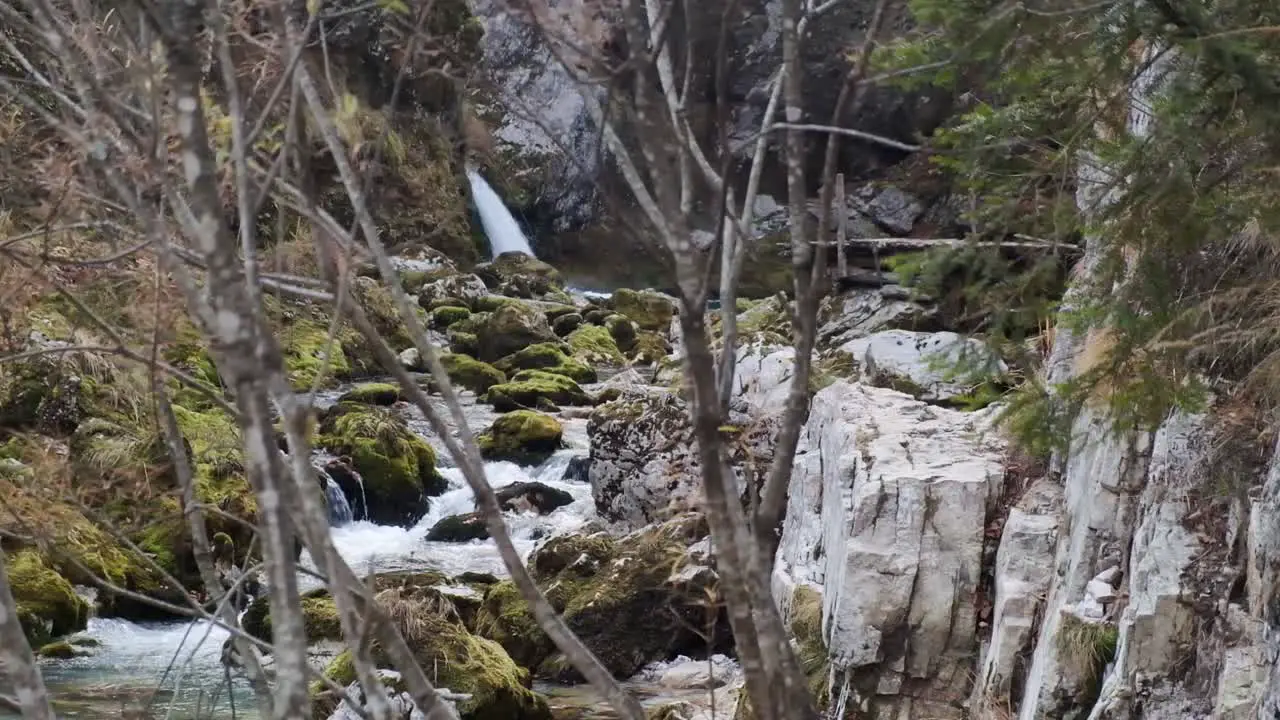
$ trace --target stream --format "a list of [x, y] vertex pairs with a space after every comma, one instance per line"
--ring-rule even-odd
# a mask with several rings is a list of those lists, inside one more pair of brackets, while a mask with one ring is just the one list
[[[208, 623], [179, 621], [138, 623], [114, 618], [91, 618], [87, 629], [69, 639], [84, 639], [93, 645], [90, 656], [41, 660], [42, 672], [55, 698], [59, 715], [74, 718], [254, 718], [258, 714], [246, 682], [237, 676], [230, 679], [231, 693], [227, 693], [228, 677], [219, 657], [227, 632]], [[410, 529], [352, 520], [346, 502], [332, 502], [333, 540], [342, 557], [359, 573], [435, 568], [452, 576], [469, 570], [508, 576], [492, 540], [461, 543], [425, 541], [428, 530], [442, 518], [474, 510], [472, 494], [459, 471], [418, 410], [403, 404], [396, 407], [413, 429], [438, 450], [440, 472], [449, 480], [449, 490], [432, 500], [429, 513]], [[539, 481], [572, 494], [573, 502], [546, 515], [507, 513], [507, 520], [517, 546], [527, 556], [541, 538], [575, 529], [595, 516], [590, 484], [568, 472], [574, 458], [588, 454], [585, 417], [562, 418], [566, 447], [537, 467], [522, 467], [506, 461], [485, 463], [489, 482], [497, 489], [515, 482]], [[538, 686], [572, 718], [610, 717], [591, 710], [597, 704], [588, 689]], [[469, 424], [475, 432], [484, 428], [497, 416], [490, 408], [475, 403], [472, 393], [462, 393]], [[337, 648], [322, 644], [313, 648], [314, 664], [321, 668]], [[319, 581], [308, 574], [299, 574], [302, 590], [318, 587]], [[321, 408], [336, 401], [340, 390], [315, 398]], [[330, 500], [344, 500], [331, 480], [329, 490]], [[305, 551], [299, 560], [305, 568], [315, 568]], [[153, 699], [150, 714], [141, 710]], [[326, 457], [318, 454], [315, 462], [321, 465]]]

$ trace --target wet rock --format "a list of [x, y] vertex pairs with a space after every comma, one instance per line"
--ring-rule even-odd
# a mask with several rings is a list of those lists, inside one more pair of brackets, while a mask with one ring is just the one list
[[490, 537], [482, 515], [477, 512], [463, 514], [446, 517], [436, 523], [427, 533], [426, 540], [430, 541], [453, 542], [467, 542], [473, 540], [484, 540]]
[[363, 383], [353, 388], [339, 397], [338, 401], [380, 406], [390, 406], [402, 399], [400, 386], [392, 383]]
[[398, 358], [401, 366], [408, 370], [418, 372], [422, 372], [426, 371], [426, 366], [419, 350], [415, 347], [410, 347], [399, 353]]
[[609, 301], [614, 311], [635, 322], [641, 330], [664, 333], [668, 330], [676, 311], [676, 303], [674, 298], [651, 290], [637, 291], [623, 288], [615, 291]]
[[69, 582], [55, 571], [38, 552], [28, 549], [9, 554], [5, 561], [11, 592], [16, 603], [17, 618], [29, 642], [37, 648], [56, 638], [85, 629], [90, 609], [87, 603], [77, 595]]
[[567, 466], [561, 479], [564, 482], [586, 483], [589, 482], [588, 474], [590, 465], [590, 460], [589, 456], [576, 456], [571, 458]]
[[483, 457], [489, 460], [506, 460], [524, 465], [536, 465], [547, 459], [563, 445], [563, 429], [559, 421], [549, 415], [529, 410], [517, 410], [503, 414], [495, 419], [488, 429], [478, 435], [476, 441]]
[[496, 492], [498, 501], [505, 511], [518, 512], [534, 511], [540, 514], [547, 514], [558, 508], [571, 504], [574, 498], [568, 492], [552, 487], [540, 482], [519, 482], [500, 488]]
[[[327, 411], [320, 424], [317, 446], [346, 459], [359, 474], [362, 481], [362, 504], [367, 502], [364, 519], [380, 524], [412, 527], [427, 511], [430, 497], [444, 492], [448, 485], [436, 468], [436, 456], [430, 445], [409, 430], [404, 421], [382, 408], [346, 403], [340, 403]], [[339, 473], [333, 476], [340, 486], [344, 484]], [[354, 497], [343, 487], [349, 499]]]

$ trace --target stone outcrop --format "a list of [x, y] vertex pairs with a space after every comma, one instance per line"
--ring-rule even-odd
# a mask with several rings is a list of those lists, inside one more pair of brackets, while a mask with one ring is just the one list
[[990, 413], [965, 413], [927, 405], [902, 393], [840, 381], [816, 394], [794, 469], [774, 581], [776, 597], [790, 600], [799, 586], [822, 588], [822, 639], [828, 651], [833, 691], [848, 692], [848, 707], [873, 712], [872, 717], [963, 717], [958, 708], [966, 694], [976, 636], [976, 609], [973, 600], [981, 577], [986, 516], [1003, 478], [1003, 447], [990, 432]]
[[998, 380], [1007, 370], [1004, 362], [981, 341], [951, 332], [926, 333], [904, 330], [885, 330], [842, 344], [838, 350], [847, 354], [860, 372], [865, 382], [896, 389], [928, 401], [947, 401], [971, 393], [981, 384]]

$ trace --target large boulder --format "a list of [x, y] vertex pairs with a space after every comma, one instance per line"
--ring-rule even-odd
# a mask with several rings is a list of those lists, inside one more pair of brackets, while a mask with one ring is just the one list
[[508, 412], [523, 409], [531, 409], [555, 407], [563, 405], [592, 405], [592, 399], [576, 382], [565, 376], [538, 370], [525, 370], [519, 372], [508, 382], [492, 386], [482, 398], [500, 412]]
[[466, 389], [476, 393], [484, 393], [492, 386], [506, 382], [507, 376], [501, 371], [489, 364], [478, 360], [468, 355], [455, 352], [443, 355], [440, 360], [452, 382]]
[[[901, 716], [915, 701], [933, 708], [962, 702], [968, 692], [979, 610], [974, 601], [982, 576], [987, 518], [1004, 480], [1004, 447], [991, 431], [992, 411], [969, 413], [928, 405], [899, 392], [839, 381], [816, 394], [794, 466], [774, 579], [775, 597], [790, 597], [800, 585], [819, 588], [823, 596], [821, 629], [831, 667], [849, 678], [850, 702], [875, 705], [884, 716]], [[938, 717], [960, 717], [952, 711], [939, 709]]]
[[[706, 526], [699, 516], [685, 516], [619, 539], [605, 534], [555, 536], [534, 552], [529, 567], [550, 601], [568, 625], [616, 678], [629, 678], [646, 664], [706, 650], [708, 641], [699, 634], [708, 626], [702, 593], [713, 572], [694, 572], [687, 556], [688, 545], [706, 535]], [[555, 648], [533, 622], [530, 611], [509, 580], [490, 587], [477, 619], [477, 631], [500, 642], [511, 655], [530, 667], [542, 667], [538, 675], [562, 681], [581, 681], [553, 652]], [[724, 627], [716, 625], [712, 644], [723, 644], [727, 640]]]
[[427, 541], [442, 542], [467, 542], [473, 540], [484, 540], [489, 538], [490, 534], [481, 513], [476, 512], [444, 517], [430, 528], [425, 538]]
[[539, 514], [546, 514], [573, 502], [573, 496], [569, 493], [541, 482], [516, 482], [496, 490], [497, 500], [504, 511], [521, 512], [533, 511]]
[[621, 365], [626, 362], [616, 341], [607, 328], [597, 325], [583, 325], [570, 332], [566, 340], [573, 351], [573, 356], [592, 366], [599, 365]]
[[51, 567], [36, 550], [22, 550], [8, 556], [5, 562], [11, 590], [15, 601], [19, 622], [30, 643], [37, 648], [54, 638], [85, 629], [89, 615], [89, 605], [77, 596], [71, 584]]
[[488, 429], [477, 436], [476, 441], [484, 458], [490, 460], [506, 460], [527, 465], [535, 465], [545, 460], [562, 446], [563, 428], [557, 419], [549, 415], [529, 410], [517, 410], [503, 414], [495, 419]]
[[643, 330], [665, 333], [670, 329], [672, 319], [676, 312], [675, 298], [650, 290], [637, 291], [623, 288], [615, 291], [609, 301], [613, 309], [633, 321]]
[[[348, 460], [358, 475], [354, 478], [334, 477], [352, 503], [356, 517], [380, 524], [412, 527], [429, 509], [429, 497], [441, 494], [447, 487], [447, 483], [437, 470], [435, 454], [430, 445], [410, 431], [404, 421], [385, 409], [342, 402], [328, 410], [320, 424], [317, 446]], [[358, 480], [358, 487], [346, 487], [343, 481]]]
[[[515, 662], [499, 643], [473, 633], [469, 628], [473, 593], [459, 594], [448, 590], [462, 579], [452, 580], [436, 573], [394, 573], [373, 578], [373, 590], [377, 600], [393, 619], [420, 666], [427, 670], [436, 688], [450, 693], [461, 720], [551, 720], [551, 713], [544, 697], [529, 689], [529, 673]], [[345, 652], [333, 659], [323, 673], [343, 687], [356, 680], [349, 652]], [[315, 701], [317, 716], [326, 717], [337, 708], [337, 701], [313, 685], [313, 692], [320, 695]], [[399, 701], [411, 703], [400, 696], [403, 689], [396, 674], [387, 674], [387, 680]], [[373, 655], [378, 667], [392, 667], [386, 653], [375, 645]]]
[[531, 345], [558, 341], [543, 313], [532, 307], [521, 303], [510, 303], [499, 307], [485, 318], [484, 324], [476, 333], [478, 345], [478, 359], [488, 362], [493, 362]]
[[589, 365], [575, 358], [568, 356], [560, 343], [538, 343], [524, 348], [496, 362], [494, 366], [505, 373], [512, 374], [521, 370], [530, 370], [535, 369], [566, 376], [580, 383], [594, 383], [597, 378], [596, 371]]

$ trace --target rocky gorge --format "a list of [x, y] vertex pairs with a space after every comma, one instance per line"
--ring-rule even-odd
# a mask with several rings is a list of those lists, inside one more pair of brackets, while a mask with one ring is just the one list
[[[1280, 557], [1280, 447], [1263, 411], [1223, 388], [1200, 412], [1171, 412], [1153, 429], [1117, 429], [1100, 401], [1080, 407], [1050, 453], [1018, 443], [1005, 422], [1023, 368], [1015, 354], [972, 332], [952, 298], [925, 294], [876, 254], [874, 270], [842, 278], [822, 301], [808, 414], [794, 463], [771, 587], [821, 707], [832, 719], [920, 720], [1268, 718], [1280, 713], [1276, 603]], [[650, 251], [598, 241], [611, 224], [595, 193], [610, 186], [609, 168], [582, 162], [598, 150], [581, 98], [528, 29], [489, 2], [476, 2], [455, 29], [495, 82], [466, 98], [497, 147], [462, 160], [400, 124], [406, 155], [385, 171], [379, 204], [401, 276], [456, 387], [517, 546], [557, 613], [657, 718], [752, 719], [723, 609], [685, 389], [676, 301], [633, 267], [602, 279], [580, 269]], [[19, 360], [0, 365], [0, 491], [13, 511], [0, 518], [0, 536], [22, 623], [63, 710], [85, 717], [116, 717], [121, 706], [173, 707], [188, 717], [253, 715], [247, 688], [221, 666], [225, 629], [179, 620], [171, 607], [208, 599], [182, 590], [201, 584], [172, 468], [157, 432], [147, 373], [96, 346], [82, 310], [53, 291], [30, 298], [12, 338]], [[379, 368], [372, 348], [344, 322], [331, 327], [324, 304], [269, 294], [263, 299], [296, 391], [314, 400], [313, 457], [339, 553], [368, 580], [425, 667], [466, 720], [608, 718], [536, 622], [507, 575], [466, 483], [436, 434]], [[218, 570], [240, 593], [240, 619], [247, 634], [269, 640], [271, 624], [249, 522], [258, 510], [216, 363], [192, 323], [126, 301], [149, 293], [145, 266], [124, 264], [61, 279], [118, 326], [153, 335], [164, 362], [196, 382], [167, 384], [210, 522]], [[752, 264], [736, 311], [739, 331], [728, 434], [745, 502], [772, 458], [795, 361], [788, 269], [767, 251]], [[885, 256], [910, 257], [911, 241], [960, 229], [959, 200], [911, 161], [891, 152], [850, 162], [847, 221], [856, 237], [902, 242]], [[350, 654], [342, 651], [336, 606], [318, 580], [299, 574], [313, 670], [360, 701]], [[745, 22], [768, 26], [740, 42], [735, 133], [757, 125], [763, 76], [778, 54], [775, 3], [744, 3]], [[421, 387], [443, 402], [372, 269], [360, 268], [352, 291]], [[1039, 346], [1051, 384], [1087, 373], [1107, 334], [1058, 330]], [[858, 118], [859, 127], [931, 130], [945, 98], [886, 96], [883, 118]], [[809, 61], [856, 36], [866, 8], [859, 3], [825, 27]], [[773, 249], [789, 219], [768, 194], [752, 227], [763, 248]], [[311, 688], [316, 717], [344, 720], [360, 714], [317, 682]], [[501, 108], [521, 93], [547, 103], [550, 131]], [[420, 717], [394, 671], [381, 670], [401, 718]], [[531, 234], [530, 251], [501, 252], [495, 228]], [[1086, 283], [1086, 261], [1060, 284]], [[361, 96], [352, 124], [371, 121]], [[478, 184], [503, 203], [478, 200]], [[707, 321], [719, 341], [717, 311]]]

